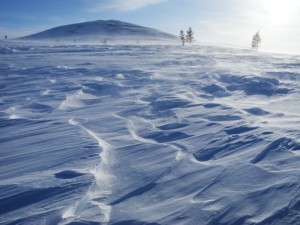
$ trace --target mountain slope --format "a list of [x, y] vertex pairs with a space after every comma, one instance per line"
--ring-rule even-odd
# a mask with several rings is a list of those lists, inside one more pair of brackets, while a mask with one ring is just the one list
[[95, 21], [73, 24], [56, 27], [42, 32], [19, 38], [25, 40], [72, 40], [91, 41], [95, 41], [99, 39], [112, 39], [116, 40], [120, 39], [133, 39], [160, 40], [158, 39], [176, 40], [176, 36], [160, 31], [155, 29], [132, 24], [120, 21], [114, 20], [99, 20]]

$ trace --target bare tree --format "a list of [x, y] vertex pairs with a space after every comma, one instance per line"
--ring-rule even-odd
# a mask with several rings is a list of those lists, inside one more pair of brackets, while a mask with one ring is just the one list
[[262, 40], [260, 34], [258, 30], [253, 36], [251, 45], [252, 49], [253, 49], [257, 50], [260, 46], [261, 40]]

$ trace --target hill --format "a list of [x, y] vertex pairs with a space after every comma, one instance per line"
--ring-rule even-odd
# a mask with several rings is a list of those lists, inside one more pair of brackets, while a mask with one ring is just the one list
[[51, 29], [27, 36], [22, 37], [18, 39], [25, 40], [42, 40], [83, 41], [90, 41], [88, 42], [100, 41], [115, 40], [113, 41], [124, 40], [134, 40], [135, 42], [141, 40], [157, 41], [158, 40], [175, 40], [178, 38], [175, 36], [155, 29], [124, 22], [115, 20], [98, 20], [96, 21], [86, 22], [67, 25], [56, 27]]

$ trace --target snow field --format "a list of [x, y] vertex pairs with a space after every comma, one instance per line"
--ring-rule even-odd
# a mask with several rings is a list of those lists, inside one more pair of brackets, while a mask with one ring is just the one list
[[266, 225], [299, 224], [299, 160], [300, 141], [299, 122], [299, 90], [300, 56], [263, 54], [250, 51], [209, 46], [119, 46], [62, 46], [14, 44], [10, 46], [1, 46], [0, 122], [1, 126], [0, 189], [0, 224], [151, 224], [173, 225], [255, 224]]

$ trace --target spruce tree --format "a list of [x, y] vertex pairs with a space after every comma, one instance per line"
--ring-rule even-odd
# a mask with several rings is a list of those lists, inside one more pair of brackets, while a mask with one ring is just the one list
[[181, 29], [180, 34], [179, 36], [182, 42], [183, 47], [184, 46], [186, 39], [183, 29], [182, 31]]
[[190, 45], [194, 40], [194, 33], [191, 27], [190, 27], [187, 32], [186, 36], [186, 40]]
[[256, 32], [253, 36], [251, 45], [252, 49], [257, 50], [260, 46], [261, 40], [262, 40], [259, 32], [260, 31]]

